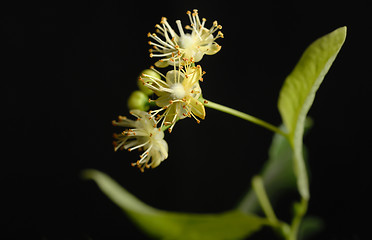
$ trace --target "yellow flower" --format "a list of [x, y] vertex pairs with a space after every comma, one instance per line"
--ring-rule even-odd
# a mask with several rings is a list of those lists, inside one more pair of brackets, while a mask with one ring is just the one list
[[185, 33], [180, 20], [176, 21], [179, 33], [179, 35], [174, 31], [167, 21], [165, 17], [162, 18], [160, 24], [156, 24], [157, 31], [162, 37], [161, 39], [157, 34], [153, 33], [154, 34], [149, 33], [148, 36], [157, 42], [148, 41], [153, 47], [150, 51], [150, 57], [158, 57], [163, 58], [154, 64], [158, 67], [164, 67], [176, 64], [184, 58], [189, 59], [194, 59], [195, 62], [199, 62], [205, 54], [212, 55], [218, 52], [222, 47], [214, 41], [219, 37], [223, 38], [223, 34], [219, 30], [215, 37], [212, 35], [217, 31], [223, 27], [216, 22], [218, 21], [214, 21], [212, 27], [208, 29], [204, 27], [206, 20], [204, 17], [201, 22], [197, 10], [193, 10], [193, 13], [187, 11], [190, 20], [191, 26], [186, 26], [185, 30], [191, 30], [191, 33]]
[[155, 118], [157, 123], [161, 122], [161, 127], [165, 126], [169, 127], [169, 131], [171, 132], [177, 120], [187, 117], [193, 117], [198, 123], [200, 122], [197, 117], [204, 119], [206, 115], [204, 105], [198, 100], [201, 95], [201, 89], [198, 82], [203, 80], [203, 73], [200, 65], [194, 66], [193, 62], [183, 58], [185, 65], [174, 66], [174, 70], [168, 71], [165, 76], [159, 72], [158, 72], [165, 80], [152, 77], [151, 75], [143, 74], [140, 79], [149, 89], [153, 90], [158, 97], [154, 102], [161, 108], [150, 112], [152, 118]]
[[164, 132], [157, 128], [155, 120], [146, 112], [138, 110], [132, 110], [130, 113], [138, 119], [136, 120], [130, 120], [125, 117], [119, 116], [118, 121], [112, 121], [112, 125], [129, 128], [119, 134], [114, 134], [115, 141], [114, 142], [115, 152], [119, 149], [127, 149], [130, 151], [137, 149], [144, 151], [140, 156], [140, 159], [136, 163], [132, 163], [132, 166], [137, 166], [143, 172], [145, 167], [147, 168], [155, 168], [168, 157], [168, 147], [167, 143], [164, 139]]

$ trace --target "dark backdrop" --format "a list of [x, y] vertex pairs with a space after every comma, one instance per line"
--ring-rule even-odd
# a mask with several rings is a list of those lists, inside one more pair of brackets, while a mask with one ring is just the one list
[[[227, 210], [234, 206], [249, 186], [250, 178], [260, 170], [266, 158], [272, 135], [269, 131], [207, 108], [207, 118], [199, 125], [191, 120], [180, 121], [167, 139], [170, 146], [169, 158], [156, 169], [141, 173], [129, 164], [137, 158], [137, 154], [113, 151], [111, 121], [119, 115], [129, 115], [125, 100], [136, 87], [136, 78], [141, 70], [151, 65], [155, 60], [148, 57], [147, 34], [164, 15], [174, 27], [175, 19], [181, 19], [185, 25], [188, 21], [185, 11], [198, 8], [201, 16], [207, 18], [207, 27], [216, 19], [222, 25], [225, 38], [217, 40], [223, 49], [215, 56], [206, 56], [201, 63], [206, 73], [202, 84], [203, 94], [207, 98], [244, 111], [278, 125], [281, 119], [275, 105], [281, 85], [307, 46], [317, 38], [341, 26], [348, 25], [348, 35], [345, 44], [320, 89], [310, 113], [316, 123], [305, 140], [310, 152], [311, 184], [312, 196], [308, 214], [322, 217], [327, 226], [318, 239], [364, 239], [367, 224], [363, 224], [371, 199], [367, 194], [371, 189], [369, 163], [371, 142], [360, 138], [367, 135], [367, 116], [370, 111], [370, 38], [371, 8], [367, 2], [292, 1], [284, 3], [280, 1], [233, 1], [219, 2], [163, 1], [148, 3], [140, 1], [62, 2], [13, 3], [1, 6], [3, 48], [2, 95], [6, 96], [2, 113], [3, 123], [3, 156], [1, 162], [1, 197], [2, 239], [146, 239], [116, 206], [101, 193], [93, 182], [83, 182], [78, 175], [83, 169], [93, 168], [106, 172], [142, 200], [161, 209], [192, 212], [218, 212]], [[284, 210], [279, 217], [288, 218], [288, 202], [276, 203]], [[254, 235], [256, 239], [275, 237], [270, 233]], [[193, 150], [190, 155], [183, 149], [190, 146]]]

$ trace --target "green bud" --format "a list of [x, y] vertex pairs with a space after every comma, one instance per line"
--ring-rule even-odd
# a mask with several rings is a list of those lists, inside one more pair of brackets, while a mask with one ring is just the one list
[[144, 111], [148, 111], [150, 107], [149, 103], [149, 99], [147, 95], [144, 92], [136, 90], [137, 91], [133, 91], [130, 96], [127, 103], [128, 105], [129, 110], [136, 109]]
[[[146, 69], [142, 71], [139, 77], [140, 79], [140, 77], [144, 78], [143, 75], [144, 74], [149, 75], [157, 79], [161, 79], [161, 76], [155, 71], [151, 69]], [[147, 95], [149, 95], [153, 94], [153, 91], [150, 89], [145, 85], [144, 85], [142, 81], [138, 80], [137, 83], [139, 89]]]

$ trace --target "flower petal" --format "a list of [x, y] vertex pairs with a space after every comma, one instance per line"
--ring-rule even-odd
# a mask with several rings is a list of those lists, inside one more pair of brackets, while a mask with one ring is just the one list
[[195, 67], [191, 67], [187, 72], [187, 76], [182, 83], [185, 89], [191, 89], [194, 85], [198, 83], [198, 82], [201, 78], [202, 74], [202, 71], [200, 65], [199, 65]]
[[168, 71], [166, 75], [166, 81], [170, 86], [176, 83], [181, 83], [184, 79], [184, 74], [178, 70], [170, 70], [172, 71]]
[[156, 62], [155, 65], [155, 66], [160, 68], [164, 68], [168, 66], [169, 66], [169, 62], [166, 60], [160, 60]]
[[179, 113], [178, 109], [180, 104], [176, 103], [174, 103], [166, 110], [164, 120], [165, 125], [170, 125], [174, 124], [177, 120], [178, 114]]
[[164, 94], [162, 95], [158, 98], [155, 100], [156, 105], [160, 107], [163, 107], [170, 104], [170, 101], [171, 99], [169, 94]]
[[203, 104], [201, 102], [194, 98], [190, 98], [191, 112], [198, 117], [202, 119], [204, 119], [206, 115], [205, 108]]
[[210, 55], [211, 55], [215, 54], [221, 50], [221, 46], [218, 44], [214, 42], [212, 43], [214, 44], [210, 45], [210, 47], [205, 53], [205, 54]]
[[119, 120], [118, 121], [114, 120], [113, 119], [112, 123], [114, 126], [127, 127], [131, 128], [136, 126], [136, 122], [132, 120], [128, 119], [127, 119], [124, 117], [119, 116]]

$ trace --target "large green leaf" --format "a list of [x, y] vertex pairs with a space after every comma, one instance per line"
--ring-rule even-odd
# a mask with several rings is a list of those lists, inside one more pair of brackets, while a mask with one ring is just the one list
[[305, 51], [294, 69], [286, 79], [280, 93], [278, 101], [278, 106], [280, 113], [289, 135], [289, 140], [293, 149], [294, 161], [294, 169], [297, 179], [297, 183], [300, 194], [305, 199], [309, 199], [310, 195], [309, 193], [308, 178], [302, 152], [304, 125], [307, 114], [314, 100], [316, 92], [319, 87], [341, 48], [346, 38], [346, 27], [342, 27], [320, 38], [311, 44]]
[[180, 213], [172, 212], [156, 209], [144, 203], [131, 194], [106, 174], [96, 170], [90, 169], [83, 172], [84, 178], [94, 180], [103, 192], [129, 216], [143, 231], [156, 238], [170, 240], [215, 240], [242, 239], [257, 231], [264, 225], [269, 225], [267, 220], [252, 214], [245, 214], [240, 211], [234, 210], [222, 213], [214, 214], [200, 214]]

